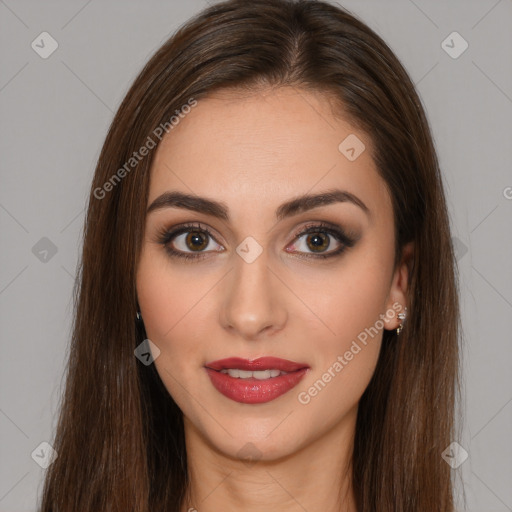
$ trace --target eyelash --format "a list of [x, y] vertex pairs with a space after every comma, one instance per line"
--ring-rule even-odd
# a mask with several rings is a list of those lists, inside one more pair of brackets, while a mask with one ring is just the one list
[[[347, 235], [343, 230], [328, 223], [324, 222], [319, 222], [307, 225], [300, 231], [294, 235], [294, 240], [306, 235], [319, 233], [328, 234], [334, 237], [341, 245], [341, 247], [326, 254], [302, 253], [298, 253], [298, 258], [313, 259], [321, 258], [324, 259], [334, 257], [342, 254], [346, 249], [351, 247], [355, 244], [356, 240]], [[210, 251], [199, 253], [188, 253], [170, 248], [168, 244], [179, 235], [193, 231], [198, 231], [206, 234], [207, 236], [215, 241], [215, 238], [210, 231], [199, 223], [189, 223], [172, 230], [165, 228], [161, 229], [157, 235], [157, 242], [163, 245], [169, 256], [174, 257], [182, 258], [186, 260], [200, 260], [206, 257]]]

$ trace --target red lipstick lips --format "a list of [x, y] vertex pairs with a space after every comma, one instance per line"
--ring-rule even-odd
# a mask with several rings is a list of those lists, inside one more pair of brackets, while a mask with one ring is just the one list
[[[272, 357], [262, 357], [254, 360], [250, 360], [234, 357], [210, 362], [204, 365], [214, 387], [225, 396], [237, 402], [251, 404], [264, 403], [275, 399], [295, 387], [308, 371], [309, 365]], [[252, 375], [246, 372], [257, 372]], [[277, 371], [282, 372], [277, 375]]]
[[230, 369], [239, 369], [248, 371], [252, 371], [276, 369], [286, 372], [292, 372], [300, 369], [310, 367], [306, 364], [298, 363], [274, 357], [262, 357], [251, 361], [246, 359], [235, 357], [210, 362], [204, 366], [215, 370]]

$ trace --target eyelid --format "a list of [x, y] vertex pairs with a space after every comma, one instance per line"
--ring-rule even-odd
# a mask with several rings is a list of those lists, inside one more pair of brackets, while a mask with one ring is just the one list
[[303, 236], [312, 232], [318, 231], [319, 232], [326, 232], [334, 236], [339, 235], [343, 239], [342, 242], [348, 244], [346, 245], [355, 243], [357, 237], [349, 235], [347, 231], [340, 226], [336, 224], [330, 222], [324, 221], [312, 221], [304, 225], [295, 232], [293, 241], [298, 237]]
[[[199, 222], [193, 222], [191, 223], [186, 223], [171, 227], [164, 227], [158, 230], [157, 235], [157, 242], [166, 245], [182, 234], [194, 231], [198, 231], [203, 232], [223, 248], [225, 247], [217, 241], [217, 237], [213, 234], [213, 230]], [[205, 252], [198, 252], [197, 255], [206, 254]], [[192, 252], [184, 254], [194, 254]], [[184, 251], [175, 251], [179, 253]]]

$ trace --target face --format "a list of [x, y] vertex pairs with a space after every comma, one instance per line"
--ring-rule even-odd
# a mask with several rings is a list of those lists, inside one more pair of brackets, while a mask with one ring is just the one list
[[[405, 303], [403, 267], [393, 268], [394, 242], [393, 210], [389, 193], [370, 156], [371, 142], [368, 137], [334, 114], [326, 96], [290, 88], [249, 94], [219, 93], [201, 101], [166, 137], [157, 149], [152, 169], [143, 249], [137, 272], [137, 295], [147, 334], [161, 352], [154, 362], [164, 384], [184, 414], [185, 428], [210, 446], [231, 457], [244, 457], [244, 447], [254, 446], [259, 458], [271, 460], [289, 455], [318, 440], [329, 431], [353, 428], [358, 403], [376, 367], [384, 328], [395, 329], [400, 323], [395, 312]], [[165, 201], [166, 192], [191, 195], [193, 200]], [[320, 197], [327, 192], [336, 192], [319, 200], [299, 201], [306, 195]], [[285, 361], [267, 360], [258, 365], [252, 361], [267, 356]], [[229, 358], [241, 358], [249, 362], [221, 361]], [[252, 373], [226, 372], [228, 368]], [[217, 204], [200, 203], [199, 197]]]

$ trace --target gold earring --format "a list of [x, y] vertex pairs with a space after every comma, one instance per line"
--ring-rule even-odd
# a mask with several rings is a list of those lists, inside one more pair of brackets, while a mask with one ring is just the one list
[[396, 330], [397, 335], [399, 335], [403, 329], [403, 327], [405, 320], [407, 316], [407, 307], [404, 307], [404, 312], [399, 313], [397, 316], [401, 321], [400, 325], [399, 326]]

